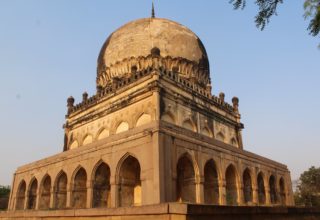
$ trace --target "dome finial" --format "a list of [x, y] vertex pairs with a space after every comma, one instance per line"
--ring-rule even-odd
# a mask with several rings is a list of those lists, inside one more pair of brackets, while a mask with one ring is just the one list
[[154, 5], [154, 1], [152, 1], [152, 12], [151, 17], [154, 18], [155, 18], [155, 14]]

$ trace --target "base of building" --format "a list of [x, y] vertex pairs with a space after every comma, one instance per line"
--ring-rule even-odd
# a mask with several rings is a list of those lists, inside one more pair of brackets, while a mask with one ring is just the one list
[[163, 203], [165, 204], [143, 206], [139, 207], [116, 208], [96, 209], [77, 209], [55, 210], [33, 210], [11, 211], [0, 212], [0, 220], [10, 220], [14, 219], [33, 220], [50, 220], [57, 219], [64, 220], [75, 219], [88, 220], [94, 219], [117, 220], [143, 220], [147, 219], [158, 220], [207, 220], [211, 219], [220, 220], [249, 220], [303, 220], [313, 220], [320, 219], [320, 208], [280, 207], [234, 206], [223, 206], [203, 205], [172, 203]]

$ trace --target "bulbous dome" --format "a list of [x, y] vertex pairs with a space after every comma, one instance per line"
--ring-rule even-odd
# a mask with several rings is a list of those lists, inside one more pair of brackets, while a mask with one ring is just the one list
[[[102, 47], [98, 60], [97, 76], [97, 84], [103, 87], [109, 81], [116, 77], [121, 78], [125, 76], [130, 72], [133, 65], [139, 70], [144, 68], [140, 65], [134, 63], [139, 63], [138, 58], [145, 58], [151, 55], [157, 55], [162, 58], [169, 58], [175, 60], [179, 60], [171, 67], [178, 71], [178, 73], [188, 78], [202, 78], [201, 84], [210, 84], [209, 71], [209, 64], [207, 54], [201, 40], [188, 28], [171, 20], [158, 18], [145, 18], [130, 22], [121, 27], [110, 35]], [[181, 63], [182, 61], [186, 67], [189, 65], [189, 72], [186, 70], [182, 70]], [[196, 65], [197, 72], [201, 71], [201, 76], [192, 73]]]

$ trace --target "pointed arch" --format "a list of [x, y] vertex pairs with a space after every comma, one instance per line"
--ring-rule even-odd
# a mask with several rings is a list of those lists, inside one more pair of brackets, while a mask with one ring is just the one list
[[75, 208], [86, 208], [87, 194], [87, 175], [86, 170], [82, 167], [78, 167], [75, 171], [73, 177], [72, 191], [71, 202], [71, 206]]
[[197, 130], [196, 126], [192, 119], [191, 118], [187, 118], [189, 119], [184, 120], [182, 124], [182, 127], [189, 130], [196, 132]]
[[219, 204], [219, 180], [216, 163], [215, 163], [213, 159], [211, 159], [207, 161], [204, 168], [204, 199], [206, 204]]
[[196, 201], [196, 173], [195, 168], [191, 157], [188, 153], [184, 153], [179, 159], [177, 163], [177, 178], [176, 185], [177, 201], [195, 203]]
[[24, 208], [25, 200], [26, 188], [26, 184], [25, 180], [21, 180], [21, 181], [18, 188], [16, 196], [16, 202], [15, 209], [18, 210], [23, 210]]
[[286, 203], [286, 192], [284, 179], [282, 176], [279, 181], [280, 197], [281, 201], [281, 205], [284, 205], [285, 207]]
[[136, 127], [142, 126], [142, 125], [150, 123], [152, 120], [151, 115], [146, 113], [144, 113], [137, 119], [136, 123]]
[[66, 208], [67, 194], [67, 187], [68, 179], [66, 174], [64, 171], [60, 171], [60, 172], [57, 176], [55, 181], [54, 194], [54, 207], [57, 209], [61, 209]]
[[118, 203], [120, 207], [137, 206], [141, 205], [142, 192], [141, 185], [141, 169], [140, 164], [137, 158], [128, 153], [123, 157], [122, 157], [118, 163], [117, 181], [118, 187]]
[[51, 178], [47, 173], [43, 178], [41, 183], [40, 186], [40, 192], [39, 205], [39, 209], [45, 210], [50, 208], [50, 204], [51, 190]]
[[109, 137], [109, 131], [105, 128], [101, 128], [103, 129], [99, 129], [101, 130], [99, 131], [97, 136], [97, 140], [99, 140]]
[[126, 131], [130, 130], [129, 129], [129, 125], [128, 122], [122, 121], [123, 122], [119, 123], [116, 129], [116, 133], [115, 131], [116, 134]]
[[77, 140], [73, 140], [70, 145], [69, 149], [75, 149], [79, 147], [79, 144]]
[[235, 137], [232, 137], [230, 140], [230, 144], [233, 146], [238, 146], [238, 143]]
[[244, 171], [242, 176], [243, 180], [243, 189], [244, 201], [247, 205], [248, 204], [252, 203], [253, 199], [253, 194], [252, 183], [251, 172], [248, 167]]
[[107, 207], [111, 207], [110, 192], [110, 188], [111, 190], [110, 183], [110, 169], [108, 165], [102, 161], [99, 161], [95, 167], [95, 168], [92, 173], [93, 173], [93, 198], [92, 204], [93, 208]]
[[226, 187], [226, 199], [227, 205], [237, 205], [238, 203], [238, 189], [237, 172], [235, 166], [232, 164], [230, 164], [227, 168], [225, 173]]
[[93, 142], [93, 136], [91, 134], [87, 134], [84, 138], [82, 142], [83, 147], [84, 146]]
[[162, 115], [161, 120], [165, 121], [172, 124], [176, 124], [176, 122], [174, 114], [173, 114], [169, 111], [167, 112], [166, 113]]
[[274, 175], [271, 175], [269, 178], [269, 182], [270, 196], [270, 200], [271, 204], [276, 204], [278, 199], [277, 198], [276, 184], [276, 180]]
[[212, 133], [210, 129], [206, 126], [201, 130], [201, 134], [206, 135], [204, 136], [212, 137]]
[[266, 203], [266, 196], [264, 182], [264, 174], [261, 172], [260, 171], [257, 178], [258, 190], [258, 200], [260, 205], [262, 205]]
[[225, 136], [221, 131], [217, 133], [216, 138], [218, 140], [222, 142], [226, 141], [225, 140]]
[[38, 182], [36, 178], [33, 178], [30, 183], [28, 192], [27, 209], [35, 209], [37, 204], [36, 205], [37, 199]]

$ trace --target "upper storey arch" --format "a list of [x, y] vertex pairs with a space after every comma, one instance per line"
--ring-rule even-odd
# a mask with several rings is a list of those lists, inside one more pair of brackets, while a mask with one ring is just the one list
[[[114, 78], [120, 78], [127, 77], [133, 71], [139, 71], [147, 69], [151, 67], [157, 68], [161, 67], [170, 71], [178, 72], [182, 77], [195, 80], [200, 85], [204, 87], [210, 84], [209, 67], [208, 57], [204, 46], [198, 36], [185, 26], [167, 19], [157, 18], [143, 18], [128, 23], [118, 29], [109, 36], [103, 46], [98, 57], [97, 78], [97, 86], [105, 87]], [[161, 61], [154, 65], [152, 58], [157, 58]]]

